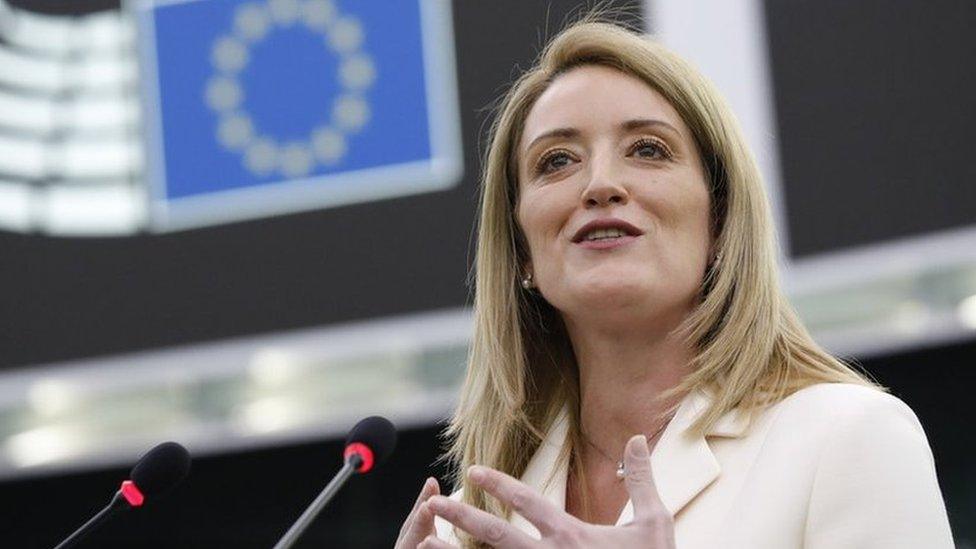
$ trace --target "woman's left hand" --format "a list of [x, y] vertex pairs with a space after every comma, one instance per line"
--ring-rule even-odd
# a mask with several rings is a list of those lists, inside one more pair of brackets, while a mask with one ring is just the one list
[[[660, 549], [675, 549], [673, 519], [659, 498], [653, 478], [650, 457], [646, 439], [642, 434], [629, 439], [625, 452], [626, 487], [634, 508], [634, 520], [621, 526], [608, 526], [585, 523], [560, 509], [521, 482], [503, 473], [486, 467], [474, 466], [467, 471], [469, 480], [495, 497], [536, 526], [542, 536], [537, 540], [500, 518], [466, 504], [441, 496], [434, 496], [427, 503], [431, 511], [477, 539], [498, 548], [633, 547]], [[453, 546], [431, 535], [417, 547], [441, 549]]]

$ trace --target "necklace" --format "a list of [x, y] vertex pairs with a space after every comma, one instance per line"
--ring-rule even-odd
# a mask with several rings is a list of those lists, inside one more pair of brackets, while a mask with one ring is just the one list
[[[626, 473], [623, 459], [615, 460], [590, 440], [588, 436], [583, 435], [584, 440], [602, 456], [609, 461], [616, 463], [616, 476], [618, 480], [624, 480]], [[657, 438], [664, 430], [674, 416], [673, 412], [651, 436], [647, 437], [648, 444], [656, 443]]]

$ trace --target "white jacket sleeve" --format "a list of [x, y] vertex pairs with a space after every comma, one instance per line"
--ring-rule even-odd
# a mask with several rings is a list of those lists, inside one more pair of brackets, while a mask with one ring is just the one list
[[938, 485], [933, 457], [921, 424], [908, 406], [893, 396], [879, 393], [875, 398], [867, 399], [851, 413], [842, 414], [820, 457], [809, 504], [804, 544], [804, 549], [950, 549], [954, 546], [944, 502]]

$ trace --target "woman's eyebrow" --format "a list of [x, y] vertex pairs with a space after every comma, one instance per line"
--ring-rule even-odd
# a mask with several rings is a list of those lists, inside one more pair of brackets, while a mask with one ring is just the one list
[[[630, 132], [651, 127], [658, 127], [668, 129], [676, 135], [681, 137], [681, 132], [671, 124], [663, 120], [657, 119], [633, 119], [621, 123], [620, 127], [623, 132]], [[527, 153], [539, 142], [547, 139], [556, 138], [570, 139], [578, 137], [581, 133], [578, 129], [570, 127], [556, 128], [542, 133], [535, 137], [525, 149]]]
[[569, 139], [578, 137], [581, 132], [575, 128], [568, 127], [564, 128], [558, 128], [547, 131], [534, 138], [525, 149], [527, 151], [531, 150], [535, 144], [546, 139], [557, 138]]
[[663, 120], [657, 119], [632, 119], [621, 124], [621, 128], [625, 131], [628, 132], [640, 129], [645, 129], [651, 127], [658, 127], [665, 128], [673, 132], [678, 136], [681, 136], [681, 132], [671, 124]]

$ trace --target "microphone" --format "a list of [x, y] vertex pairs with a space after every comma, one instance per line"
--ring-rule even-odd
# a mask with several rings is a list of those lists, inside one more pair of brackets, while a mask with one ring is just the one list
[[148, 500], [154, 499], [169, 491], [181, 482], [189, 472], [191, 460], [189, 453], [183, 446], [175, 442], [166, 442], [157, 445], [140, 458], [130, 473], [130, 480], [124, 480], [108, 505], [58, 545], [55, 549], [64, 549], [74, 546], [85, 536], [116, 514], [130, 508], [140, 507]]
[[396, 445], [397, 433], [392, 423], [383, 417], [373, 416], [359, 421], [348, 434], [344, 452], [344, 465], [312, 503], [273, 548], [276, 549], [286, 549], [292, 546], [326, 505], [354, 473], [362, 474], [369, 472], [377, 465], [383, 463], [392, 453]]

